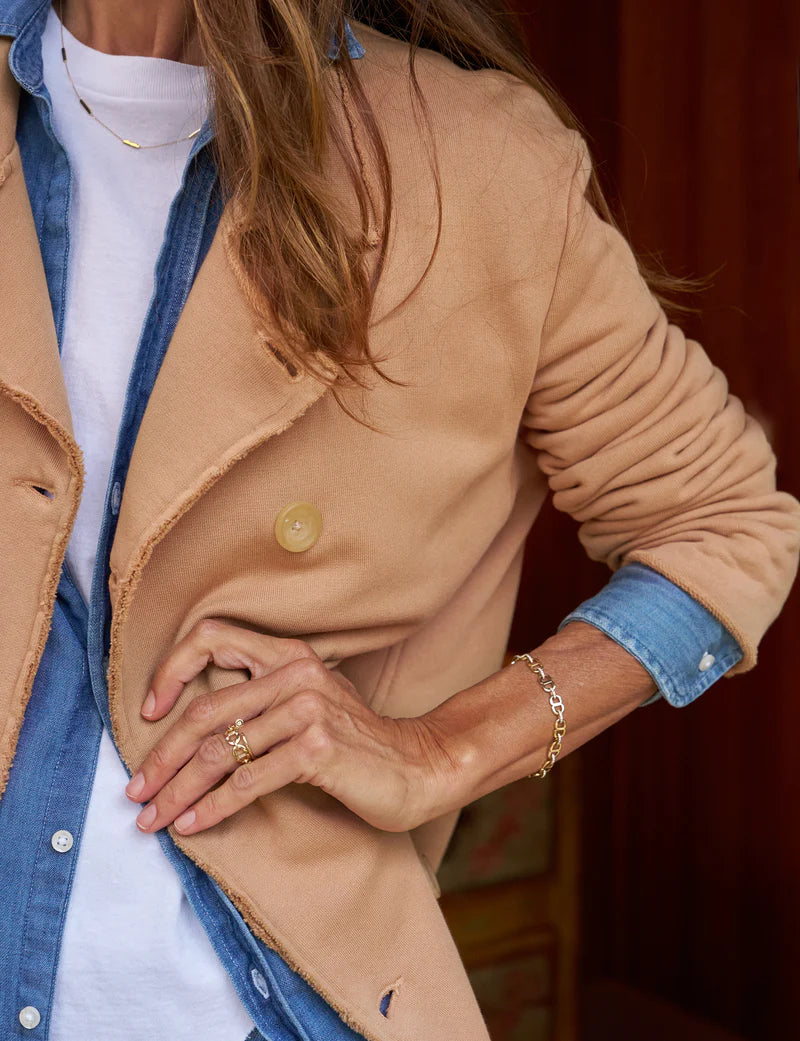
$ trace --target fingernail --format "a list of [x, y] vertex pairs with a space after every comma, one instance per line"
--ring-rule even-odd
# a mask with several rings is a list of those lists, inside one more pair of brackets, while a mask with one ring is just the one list
[[136, 823], [139, 828], [144, 829], [148, 828], [154, 821], [157, 815], [157, 808], [155, 804], [151, 803], [140, 813], [136, 820]]
[[145, 786], [145, 778], [142, 772], [140, 771], [130, 780], [126, 788], [126, 794], [134, 799], [138, 798]]
[[153, 714], [156, 706], [156, 698], [152, 690], [148, 694], [143, 704], [141, 711], [144, 716], [149, 716]]
[[191, 827], [194, 823], [196, 818], [196, 814], [194, 810], [190, 809], [176, 819], [174, 823], [175, 827], [178, 831], [182, 831]]

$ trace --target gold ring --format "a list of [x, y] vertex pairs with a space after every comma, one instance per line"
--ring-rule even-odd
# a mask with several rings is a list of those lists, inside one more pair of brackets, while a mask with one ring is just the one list
[[243, 732], [239, 729], [243, 724], [243, 720], [239, 718], [234, 721], [226, 730], [224, 734], [225, 740], [231, 745], [233, 754], [236, 760], [240, 764], [245, 764], [250, 762], [254, 759], [251, 749]]

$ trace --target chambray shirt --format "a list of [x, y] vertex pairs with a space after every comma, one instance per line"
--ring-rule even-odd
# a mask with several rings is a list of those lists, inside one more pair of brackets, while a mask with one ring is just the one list
[[[137, 347], [111, 467], [89, 604], [83, 600], [65, 564], [58, 587], [52, 625], [35, 679], [7, 788], [0, 802], [0, 921], [4, 923], [0, 958], [0, 1037], [47, 1037], [60, 944], [103, 725], [111, 732], [106, 677], [111, 611], [108, 589], [108, 560], [126, 476], [139, 424], [169, 341], [196, 274], [213, 238], [224, 201], [209, 147], [214, 131], [211, 116], [192, 145], [181, 188], [171, 206], [155, 274], [155, 289]], [[674, 706], [688, 705], [743, 655], [736, 641], [703, 606], [654, 570], [636, 563], [621, 567], [598, 594], [577, 607], [558, 628], [577, 618], [594, 624], [632, 653], [650, 672], [660, 690], [650, 701], [663, 697]], [[308, 983], [251, 932], [235, 907], [214, 881], [178, 849], [165, 828], [156, 835], [257, 1029], [272, 1041], [359, 1041], [361, 1036], [349, 1028]], [[66, 154], [53, 132], [49, 96], [42, 80], [41, 35], [51, 0], [0, 0], [0, 34], [15, 36], [8, 62], [21, 88], [17, 137], [43, 259], [59, 345], [62, 337], [66, 291], [71, 175]], [[345, 23], [346, 44], [353, 59], [366, 52]], [[334, 33], [328, 57], [335, 61], [341, 45]]]

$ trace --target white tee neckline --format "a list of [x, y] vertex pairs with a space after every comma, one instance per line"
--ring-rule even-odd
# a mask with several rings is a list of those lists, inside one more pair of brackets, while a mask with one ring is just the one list
[[[185, 102], [192, 91], [196, 92], [198, 103], [202, 103], [207, 79], [207, 67], [154, 56], [136, 56], [109, 54], [90, 47], [82, 42], [63, 25], [64, 43], [70, 72], [77, 86], [93, 93], [124, 98], [132, 102], [138, 99]], [[55, 9], [52, 5], [48, 17], [52, 21], [60, 43], [61, 21]]]

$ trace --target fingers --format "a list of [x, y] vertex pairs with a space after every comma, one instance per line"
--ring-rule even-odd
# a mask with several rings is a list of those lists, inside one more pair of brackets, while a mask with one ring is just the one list
[[264, 676], [290, 661], [305, 657], [319, 659], [312, 648], [305, 641], [268, 636], [211, 617], [200, 621], [178, 642], [155, 670], [149, 691], [142, 706], [142, 715], [151, 720], [159, 719], [171, 710], [186, 683], [193, 679], [211, 662], [222, 668], [232, 669], [239, 668], [247, 669], [253, 678]]
[[[187, 764], [155, 794], [151, 802], [141, 812], [137, 820], [140, 830], [155, 831], [169, 824], [204, 796], [211, 788], [228, 775], [241, 768], [234, 756], [232, 748], [221, 732], [205, 737]], [[261, 756], [274, 755], [269, 750], [292, 738], [304, 725], [302, 707], [292, 704], [295, 699], [291, 699], [269, 713], [245, 721], [240, 729], [245, 736], [255, 759]]]
[[[330, 780], [346, 761], [348, 755], [334, 724], [337, 714], [330, 701], [316, 690], [302, 690], [276, 709], [257, 720], [250, 721], [246, 735], [251, 746], [250, 730], [260, 748], [267, 733], [272, 744], [269, 752], [254, 759], [251, 763], [238, 766], [221, 786], [208, 792], [175, 821], [175, 828], [182, 834], [190, 834], [205, 829], [232, 815], [259, 797], [275, 791], [291, 782], [313, 784], [327, 790]], [[272, 730], [271, 717], [281, 718]], [[276, 741], [278, 732], [286, 736]]]
[[[268, 720], [277, 706], [300, 693], [292, 710], [299, 722], [308, 722], [313, 713], [319, 714], [326, 700], [321, 691], [342, 689], [320, 659], [298, 658], [259, 680], [250, 680], [200, 695], [190, 702], [182, 716], [152, 749], [126, 788], [126, 793], [132, 800], [143, 802], [154, 797], [196, 754], [209, 735], [217, 735], [224, 743], [223, 732], [236, 717], [248, 720], [248, 728], [243, 727], [249, 741], [255, 717], [260, 717], [254, 737], [259, 737], [259, 748], [269, 747], [266, 736], [260, 737], [261, 718]], [[212, 758], [216, 746], [212, 743], [206, 752]], [[150, 813], [151, 825], [155, 820]]]
[[248, 719], [264, 710], [269, 703], [270, 692], [263, 688], [263, 681], [246, 681], [199, 695], [188, 704], [182, 715], [152, 749], [126, 787], [126, 794], [136, 801], [142, 802], [150, 798], [166, 784], [195, 754], [208, 736], [216, 734], [221, 738], [225, 729], [236, 718]]
[[319, 734], [309, 727], [298, 736], [274, 749], [268, 754], [236, 768], [226, 782], [206, 794], [175, 821], [175, 828], [182, 834], [191, 834], [209, 827], [232, 815], [259, 797], [270, 793], [294, 781], [310, 781], [309, 772], [314, 773], [333, 748], [326, 740], [319, 742]]

